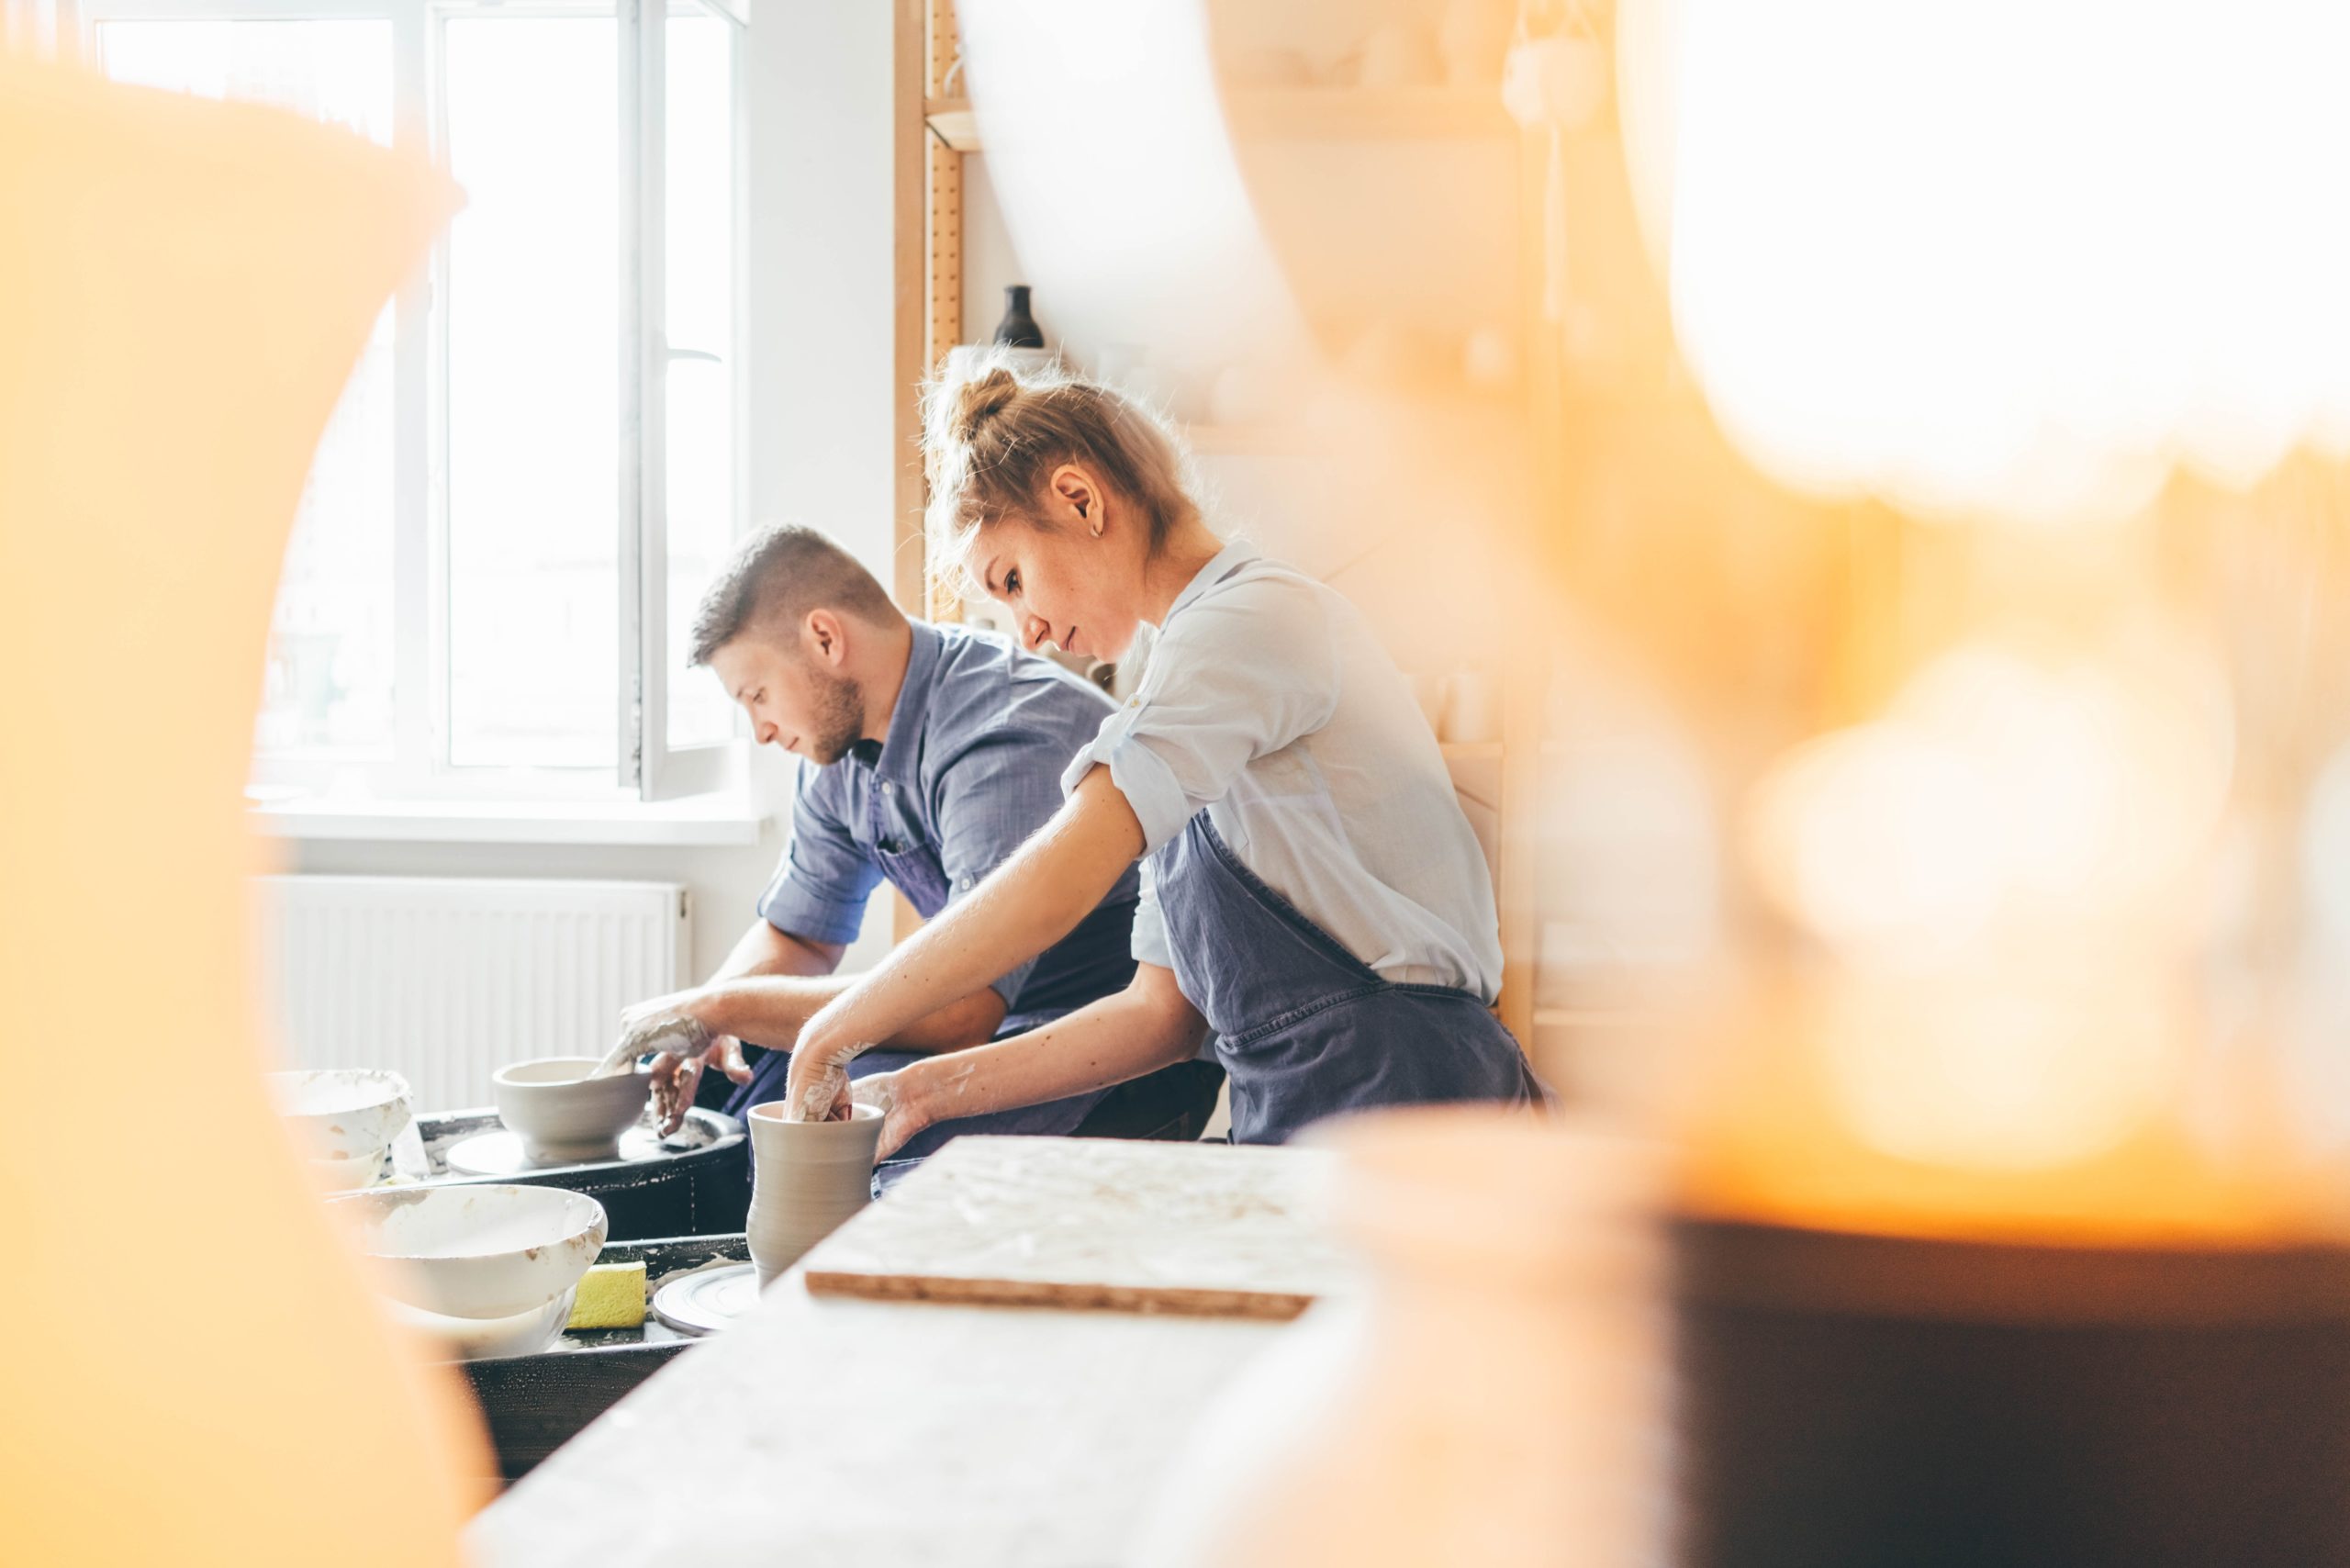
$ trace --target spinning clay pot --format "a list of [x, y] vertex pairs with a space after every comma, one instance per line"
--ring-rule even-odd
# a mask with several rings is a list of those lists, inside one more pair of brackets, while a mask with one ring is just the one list
[[832, 1122], [786, 1122], [786, 1103], [778, 1102], [751, 1107], [747, 1118], [755, 1162], [754, 1193], [744, 1229], [762, 1288], [868, 1203], [882, 1116], [869, 1105], [856, 1105], [849, 1120]]
[[520, 1136], [529, 1157], [537, 1161], [609, 1159], [617, 1155], [619, 1137], [642, 1117], [649, 1096], [650, 1073], [635, 1070], [601, 1077], [589, 1077], [599, 1063], [590, 1058], [548, 1058], [514, 1064], [494, 1073], [495, 1102], [501, 1123]]

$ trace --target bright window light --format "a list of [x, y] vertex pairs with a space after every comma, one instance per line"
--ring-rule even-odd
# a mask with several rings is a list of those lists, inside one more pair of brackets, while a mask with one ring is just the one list
[[450, 231], [446, 327], [449, 757], [453, 766], [606, 767], [616, 761], [618, 687], [618, 184], [617, 39], [610, 18], [490, 15], [451, 18], [445, 27], [444, 83], [449, 157], [468, 202]]
[[733, 708], [714, 678], [684, 668], [694, 610], [727, 552], [735, 532], [734, 332], [735, 329], [733, 25], [708, 13], [671, 15], [666, 27], [666, 331], [670, 353], [666, 375], [666, 487], [668, 559], [666, 634], [670, 690], [668, 737], [673, 747], [723, 741], [732, 732]]
[[[684, 666], [693, 610], [739, 531], [743, 504], [741, 183], [735, 19], [686, 0], [615, 14], [593, 1], [555, 8], [469, 0], [337, 0], [337, 18], [252, 17], [252, 0], [164, 0], [168, 19], [137, 14], [156, 0], [81, 0], [84, 47], [122, 82], [280, 107], [445, 162], [465, 199], [424, 271], [384, 310], [318, 453], [286, 555], [256, 738], [254, 782], [265, 789], [435, 796], [631, 793], [655, 800], [721, 787], [737, 727], [733, 708], [708, 674]], [[662, 64], [624, 118], [621, 84], [641, 46]], [[644, 297], [630, 310], [628, 256], [643, 242]], [[621, 481], [640, 465], [651, 485], [640, 514]], [[638, 625], [657, 626], [656, 646], [639, 646]], [[641, 177], [642, 207], [622, 196]]]

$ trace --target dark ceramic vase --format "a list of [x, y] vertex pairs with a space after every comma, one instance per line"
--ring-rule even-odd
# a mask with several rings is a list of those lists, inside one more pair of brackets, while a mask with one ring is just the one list
[[1006, 286], [1006, 311], [994, 330], [992, 342], [997, 345], [1026, 349], [1043, 349], [1046, 345], [1045, 339], [1030, 310], [1030, 287], [1024, 284]]

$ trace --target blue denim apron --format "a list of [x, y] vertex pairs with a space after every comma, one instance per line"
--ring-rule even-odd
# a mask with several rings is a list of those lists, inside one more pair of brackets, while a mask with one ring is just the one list
[[[910, 1140], [877, 1170], [876, 1190], [885, 1189], [951, 1138], [968, 1134], [1065, 1136], [1076, 1133], [1112, 1090], [1097, 1090], [1041, 1103], [937, 1123]], [[934, 916], [949, 901], [950, 882], [936, 854], [920, 835], [894, 831], [885, 813], [885, 791], [874, 790], [873, 849], [885, 876], [925, 919]], [[1129, 1094], [1124, 1123], [1133, 1126], [1137, 1109], [1147, 1125], [1149, 1109], [1163, 1105], [1169, 1124], [1203, 1122], [1207, 1107], [1197, 1103], [1203, 1091], [1211, 1107], [1217, 1089], [1185, 1065], [1152, 1075]], [[753, 1079], [734, 1091], [724, 1105], [728, 1114], [744, 1117], [751, 1106], [785, 1098], [790, 1052], [769, 1049], [753, 1066]], [[902, 1069], [930, 1053], [876, 1047], [864, 1052], [848, 1065], [851, 1081]], [[1066, 1014], [1058, 1008], [1007, 1015], [995, 1033], [996, 1039], [1023, 1033]], [[1122, 910], [1094, 910], [1086, 920], [1125, 919]]]
[[1156, 854], [1156, 885], [1179, 989], [1212, 1026], [1229, 1082], [1233, 1142], [1280, 1143], [1316, 1119], [1345, 1111], [1437, 1102], [1536, 1103], [1549, 1098], [1515, 1040], [1476, 995], [1442, 986], [1395, 984], [1382, 979], [1246, 868], [1225, 844], [1203, 810]]

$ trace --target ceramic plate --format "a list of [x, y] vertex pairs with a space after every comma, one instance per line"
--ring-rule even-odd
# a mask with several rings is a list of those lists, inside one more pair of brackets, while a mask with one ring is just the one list
[[664, 1284], [654, 1294], [650, 1305], [657, 1319], [679, 1332], [698, 1336], [722, 1331], [756, 1305], [759, 1294], [755, 1267], [748, 1262], [692, 1274]]

